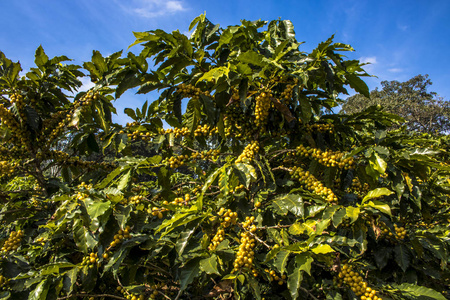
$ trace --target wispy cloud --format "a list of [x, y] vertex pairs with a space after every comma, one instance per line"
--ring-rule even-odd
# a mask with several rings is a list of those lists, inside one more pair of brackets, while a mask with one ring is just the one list
[[403, 72], [403, 69], [399, 68], [392, 68], [388, 69], [388, 71], [394, 73], [398, 73]]
[[398, 26], [397, 24], [398, 29], [400, 29], [402, 31], [406, 31], [410, 28], [409, 27], [408, 25], [403, 25], [399, 24]]
[[373, 72], [377, 63], [377, 57], [373, 56], [369, 56], [371, 57], [360, 57], [359, 60], [361, 63], [365, 63], [369, 64], [363, 67], [366, 72], [371, 73]]
[[172, 15], [178, 12], [183, 11], [187, 9], [183, 1], [175, 0], [170, 0], [166, 1], [162, 0], [133, 0], [124, 5], [120, 5], [126, 12], [140, 16], [144, 18], [152, 18], [160, 16], [168, 15]]
[[91, 81], [89, 76], [85, 76], [85, 77], [80, 78], [82, 85], [78, 90], [79, 91], [87, 91], [95, 86], [95, 84]]
[[359, 58], [360, 62], [365, 63], [376, 64], [377, 62], [377, 58], [374, 56], [370, 56], [372, 57], [361, 57]]

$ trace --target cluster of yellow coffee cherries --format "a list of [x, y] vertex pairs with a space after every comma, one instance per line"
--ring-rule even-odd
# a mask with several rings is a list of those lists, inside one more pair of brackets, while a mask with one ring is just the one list
[[226, 210], [225, 208], [221, 207], [221, 208], [218, 213], [218, 214], [221, 218], [220, 217], [222, 227], [225, 228], [229, 227], [231, 225], [235, 225], [237, 221], [237, 212], [234, 212], [230, 209]]
[[163, 213], [169, 209], [164, 208], [152, 207], [150, 210], [150, 208], [146, 211], [153, 216], [155, 216], [162, 220], [163, 217]]
[[315, 131], [322, 132], [334, 133], [334, 125], [332, 124], [322, 124], [316, 123], [314, 124], [306, 124], [306, 128], [307, 132], [311, 133]]
[[9, 236], [7, 240], [4, 243], [1, 249], [2, 252], [5, 253], [17, 250], [19, 248], [24, 232], [21, 230], [17, 230], [19, 231], [12, 231]]
[[[59, 122], [56, 126], [50, 133], [48, 137], [48, 140], [53, 140], [57, 137], [61, 135], [61, 134], [64, 130], [68, 124], [72, 119], [72, 114], [62, 112], [62, 117], [66, 117], [64, 119]], [[44, 135], [43, 136], [42, 134], [41, 139], [44, 139]]]
[[42, 237], [39, 238], [34, 241], [38, 243], [42, 245], [40, 246], [44, 246], [45, 244], [45, 239]]
[[142, 195], [136, 195], [134, 196], [130, 196], [132, 197], [125, 198], [121, 201], [119, 202], [123, 205], [136, 204], [140, 204], [146, 198]]
[[224, 117], [224, 129], [226, 137], [241, 138], [250, 139], [252, 135], [258, 131], [258, 127], [255, 127], [253, 122], [251, 122], [251, 118], [246, 116], [240, 107], [239, 101], [235, 100], [227, 106], [227, 110]]
[[305, 171], [300, 167], [294, 166], [290, 172], [293, 178], [297, 178], [301, 184], [305, 186], [308, 189], [321, 196], [325, 198], [327, 202], [335, 202], [338, 200], [336, 196], [331, 189], [326, 187], [318, 180], [309, 171]]
[[[127, 135], [128, 137], [133, 140], [138, 140], [149, 141], [156, 135], [149, 132], [142, 132], [138, 130], [133, 131], [135, 132], [129, 133]], [[124, 131], [120, 131], [119, 133], [124, 133]]]
[[262, 92], [255, 98], [256, 102], [255, 111], [255, 122], [257, 127], [261, 127], [265, 125], [269, 112], [269, 110], [273, 104], [272, 103], [272, 99], [271, 101], [272, 96], [271, 92]]
[[285, 282], [287, 277], [284, 274], [280, 276], [278, 276], [274, 270], [265, 269], [264, 271], [267, 273], [268, 273], [270, 280], [271, 281], [277, 282], [279, 285], [283, 285]]
[[337, 276], [333, 280], [337, 285], [338, 287], [342, 287], [344, 284], [350, 287], [350, 288], [356, 295], [360, 297], [361, 300], [382, 300], [382, 298], [377, 296], [375, 290], [368, 286], [367, 282], [364, 281], [362, 277], [358, 271], [354, 271], [352, 266], [348, 264], [344, 264], [341, 269]]
[[199, 99], [200, 95], [204, 95], [208, 97], [211, 97], [209, 91], [202, 91], [201, 89], [189, 84], [185, 84], [183, 83], [179, 85], [178, 84], [177, 91], [180, 93], [185, 97], [189, 97], [193, 99]]
[[18, 166], [19, 165], [15, 162], [7, 161], [0, 161], [0, 177], [4, 176], [5, 175], [12, 175], [15, 171]]
[[21, 119], [24, 121], [26, 120], [26, 115], [23, 109], [24, 109], [25, 105], [24, 98], [22, 95], [15, 93], [10, 96], [11, 103], [16, 105], [17, 109]]
[[306, 157], [310, 157], [316, 160], [321, 164], [327, 167], [338, 167], [342, 169], [350, 169], [354, 165], [354, 161], [353, 157], [343, 158], [345, 154], [341, 152], [328, 150], [324, 151], [316, 148], [312, 148], [308, 146], [299, 145], [296, 149], [296, 155]]
[[381, 223], [382, 233], [381, 231], [382, 236], [383, 236], [391, 242], [394, 243], [398, 241], [398, 240], [402, 240], [406, 238], [407, 233], [405, 228], [401, 226], [401, 227], [394, 223], [394, 232], [391, 232], [391, 231], [387, 226], [385, 223]]
[[216, 127], [211, 128], [208, 124], [204, 124], [202, 127], [202, 125], [198, 125], [197, 127], [194, 131], [194, 136], [207, 136], [218, 133], [218, 128]]
[[177, 168], [184, 165], [186, 161], [197, 160], [207, 160], [211, 159], [215, 160], [217, 159], [219, 154], [220, 154], [220, 150], [216, 149], [208, 149], [210, 150], [205, 150], [201, 152], [193, 152], [190, 156], [187, 154], [175, 156], [172, 156], [163, 160], [162, 163], [167, 164], [168, 164], [170, 168]]
[[232, 193], [238, 193], [244, 190], [245, 189], [245, 185], [241, 184], [236, 186], [235, 187], [232, 191]]
[[80, 106], [90, 106], [94, 101], [99, 99], [100, 97], [100, 93], [97, 91], [90, 90], [85, 93], [75, 104], [75, 108], [79, 107]]
[[109, 247], [112, 248], [120, 244], [125, 239], [129, 239], [131, 236], [130, 232], [131, 228], [130, 226], [126, 226], [125, 229], [121, 230], [123, 229], [118, 230], [118, 231], [114, 236], [114, 238]]
[[[117, 289], [117, 291], [121, 292], [126, 299], [131, 300], [142, 300], [146, 299], [144, 294], [133, 294], [128, 292], [124, 287], [118, 286]], [[158, 295], [158, 291], [154, 291], [150, 297], [150, 299], [152, 299]]]
[[354, 177], [352, 181], [352, 185], [349, 187], [349, 191], [359, 196], [363, 196], [367, 194], [370, 188], [368, 184], [367, 183], [361, 184], [361, 183], [358, 177]]
[[25, 130], [25, 126], [21, 126], [19, 122], [15, 118], [12, 112], [6, 108], [3, 104], [0, 104], [0, 119], [3, 125], [7, 126], [12, 133], [11, 138], [17, 142], [23, 147], [29, 149], [31, 146], [28, 132]]
[[80, 192], [77, 192], [75, 196], [75, 200], [76, 198], [77, 200], [81, 201], [87, 198], [88, 196], [88, 194]]
[[169, 203], [180, 206], [187, 205], [188, 205], [191, 199], [190, 198], [190, 194], [185, 194], [184, 197], [177, 197], [171, 202]]
[[248, 144], [240, 155], [236, 160], [236, 163], [246, 162], [248, 163], [252, 161], [254, 157], [255, 153], [257, 153], [259, 150], [259, 145], [257, 141], [252, 141], [252, 142]]
[[170, 158], [166, 159], [163, 160], [162, 163], [168, 164], [170, 168], [177, 168], [184, 165], [185, 161], [189, 159], [189, 157], [186, 153], [185, 155], [171, 156]]
[[82, 266], [89, 266], [87, 267], [92, 268], [95, 266], [99, 267], [100, 266], [99, 257], [98, 259], [98, 254], [94, 252], [91, 252], [89, 255], [84, 257], [81, 263]]
[[5, 276], [1, 275], [0, 276], [0, 287], [4, 287], [4, 285], [8, 283], [8, 280]]
[[285, 88], [281, 94], [282, 101], [286, 104], [290, 102], [288, 101], [292, 98], [293, 92], [293, 90], [298, 81], [298, 79], [295, 79], [294, 82], [294, 84], [287, 84]]
[[210, 244], [207, 248], [211, 251], [215, 250], [220, 243], [224, 240], [225, 236], [225, 231], [223, 227], [219, 227], [216, 232], [216, 233], [212, 239]]
[[162, 134], [168, 134], [173, 133], [175, 138], [177, 138], [183, 136], [188, 136], [190, 135], [190, 131], [189, 128], [185, 127], [178, 128], [176, 127], [174, 128], [170, 128], [166, 130], [162, 130], [161, 133]]
[[[70, 109], [68, 110], [63, 110], [55, 113], [49, 121], [48, 120], [49, 124], [47, 124], [46, 128], [53, 128], [49, 135], [43, 134], [40, 139], [42, 141], [53, 141], [56, 137], [60, 136], [62, 132], [67, 126], [73, 118], [73, 113]], [[86, 94], [82, 96], [79, 100], [74, 102], [73, 108], [75, 109], [81, 106], [84, 107], [91, 106], [94, 100], [97, 100], [101, 95], [96, 91], [89, 90]]]
[[225, 234], [225, 228], [226, 228], [237, 223], [237, 212], [234, 212], [230, 209], [226, 210], [223, 206], [221, 208], [218, 213], [218, 214], [220, 218], [220, 223], [219, 227], [208, 248], [210, 250], [215, 250], [218, 245], [224, 240]]
[[[87, 161], [81, 160], [79, 156], [71, 156], [67, 153], [62, 151], [54, 150], [50, 150], [52, 151], [47, 152], [47, 158], [53, 159], [55, 161], [65, 164], [71, 165], [77, 167], [85, 168], [89, 170], [100, 168], [107, 169], [115, 166], [114, 165], [114, 164], [106, 162], [99, 162], [99, 163], [91, 161]], [[45, 155], [41, 153], [39, 157], [43, 157]]]
[[256, 240], [253, 234], [256, 233], [257, 229], [253, 223], [255, 219], [254, 216], [248, 217], [247, 215], [245, 222], [241, 223], [244, 231], [240, 233], [240, 243], [238, 251], [235, 260], [233, 264], [233, 273], [243, 269], [250, 270], [253, 274], [254, 277], [258, 276], [257, 271], [253, 268], [254, 254], [255, 254], [254, 249], [256, 246]]

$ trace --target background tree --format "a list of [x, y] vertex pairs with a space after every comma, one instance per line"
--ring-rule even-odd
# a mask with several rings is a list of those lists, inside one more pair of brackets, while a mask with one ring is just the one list
[[450, 106], [449, 102], [437, 96], [436, 92], [430, 92], [429, 89], [432, 83], [427, 75], [418, 75], [405, 82], [391, 81], [381, 81], [382, 89], [380, 90], [376, 89], [370, 92], [370, 97], [358, 94], [347, 98], [342, 108], [342, 112], [349, 114], [361, 111], [372, 105], [379, 105], [388, 112], [400, 115], [405, 119], [409, 130], [428, 133], [447, 133], [450, 128]]
[[[368, 89], [361, 77], [366, 75], [359, 60], [346, 60], [342, 52], [354, 50], [349, 46], [328, 39], [310, 53], [301, 52], [291, 21], [243, 21], [238, 25], [222, 28], [201, 15], [191, 23], [189, 30], [194, 30], [190, 38], [177, 31], [170, 33], [159, 30], [135, 33], [136, 43], [143, 46], [139, 54], [128, 53], [124, 58], [120, 51], [104, 58], [97, 50], [83, 67], [59, 64], [58, 59], [48, 59], [40, 47], [36, 52], [36, 63], [40, 72], [19, 77], [20, 65], [2, 57], [0, 84], [3, 100], [1, 125], [2, 161], [0, 228], [1, 247], [0, 272], [1, 299], [263, 299], [443, 299], [448, 298], [450, 230], [448, 143], [447, 136], [412, 136], [401, 130], [390, 131], [401, 119], [374, 106], [353, 115], [322, 114], [342, 102], [337, 96], [351, 88], [368, 96]], [[141, 94], [159, 89], [159, 98], [138, 108], [124, 110], [134, 121], [124, 126], [112, 123], [110, 116], [114, 111], [111, 101], [133, 87]], [[76, 93], [73, 99], [63, 93], [70, 86], [78, 87], [80, 72], [68, 74], [63, 70], [84, 70], [96, 84], [90, 91]], [[33, 120], [51, 125], [54, 118], [61, 125], [33, 126]], [[46, 166], [59, 166], [62, 172], [46, 172]], [[34, 91], [51, 87], [51, 93], [38, 94]], [[56, 140], [64, 145], [55, 156]], [[17, 106], [17, 93], [27, 100]], [[52, 114], [61, 110], [61, 121]], [[22, 110], [35, 118], [22, 117]], [[45, 132], [51, 128], [57, 128], [54, 134]]]

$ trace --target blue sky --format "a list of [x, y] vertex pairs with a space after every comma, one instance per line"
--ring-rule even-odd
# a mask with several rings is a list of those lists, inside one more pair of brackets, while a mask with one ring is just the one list
[[[366, 81], [371, 89], [377, 87], [382, 80], [394, 80], [405, 81], [419, 74], [428, 74], [433, 84], [431, 89], [446, 99], [450, 99], [450, 18], [450, 0], [420, 1], [416, 0], [340, 1], [305, 0], [301, 1], [277, 0], [244, 1], [162, 0], [80, 0], [72, 1], [50, 0], [4, 0], [0, 6], [0, 50], [14, 61], [20, 61], [24, 70], [33, 67], [35, 49], [41, 44], [49, 56], [66, 55], [78, 64], [90, 60], [92, 50], [99, 50], [104, 56], [126, 48], [134, 41], [133, 31], [145, 31], [159, 28], [168, 31], [179, 30], [186, 33], [191, 19], [206, 11], [207, 18], [216, 24], [220, 23], [222, 27], [239, 24], [241, 19], [258, 20], [288, 19], [293, 22], [298, 40], [307, 42], [300, 47], [304, 51], [310, 51], [320, 42], [335, 34], [335, 41], [351, 44], [356, 51], [348, 54], [349, 58], [373, 63], [365, 69], [378, 78], [367, 78]], [[127, 93], [115, 103], [120, 115], [115, 119], [121, 123], [126, 122], [123, 112], [123, 108], [140, 106], [145, 99], [153, 100], [154, 94], [137, 97], [131, 93]], [[139, 51], [138, 45], [131, 51]]]

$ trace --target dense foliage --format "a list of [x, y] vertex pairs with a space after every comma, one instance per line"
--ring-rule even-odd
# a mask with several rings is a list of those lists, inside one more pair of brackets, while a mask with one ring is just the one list
[[381, 81], [382, 89], [380, 90], [376, 89], [370, 92], [370, 97], [358, 94], [348, 97], [342, 107], [342, 111], [347, 114], [359, 112], [373, 105], [381, 105], [384, 111], [397, 114], [404, 118], [409, 130], [427, 133], [435, 133], [448, 134], [450, 129], [450, 103], [442, 98], [437, 96], [437, 94], [428, 90], [432, 83], [427, 75], [418, 75], [405, 82], [391, 81]]
[[[143, 47], [139, 54], [117, 52], [105, 58], [95, 50], [91, 61], [80, 66], [66, 64], [68, 57], [48, 58], [41, 47], [36, 50], [35, 67], [21, 77], [21, 66], [0, 54], [0, 149], [1, 251], [0, 299], [402, 299], [446, 299], [449, 295], [450, 214], [449, 139], [445, 136], [410, 133], [400, 126], [402, 119], [375, 106], [351, 115], [333, 114], [331, 109], [343, 102], [338, 97], [350, 87], [367, 96], [370, 92], [360, 76], [367, 76], [359, 61], [346, 59], [342, 52], [354, 50], [349, 46], [328, 39], [310, 53], [301, 52], [291, 22], [281, 20], [248, 22], [222, 29], [201, 15], [192, 21], [190, 38], [176, 31], [169, 33], [160, 30], [136, 33], [136, 43]], [[130, 88], [142, 94], [158, 90], [161, 97], [141, 108], [124, 110], [134, 121], [124, 126], [112, 123], [113, 101]], [[87, 92], [77, 92], [83, 72], [87, 72], [96, 86]]]

